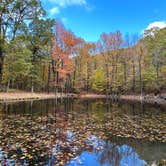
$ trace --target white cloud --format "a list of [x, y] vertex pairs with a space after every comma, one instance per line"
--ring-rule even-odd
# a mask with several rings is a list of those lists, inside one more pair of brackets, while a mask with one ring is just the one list
[[152, 30], [149, 35], [150, 35], [154, 35], [155, 31], [158, 29], [162, 29], [166, 27], [166, 22], [164, 21], [157, 21], [150, 23], [145, 29], [141, 31], [141, 35], [142, 33], [143, 35], [144, 36], [148, 35], [149, 34], [144, 33], [148, 30]]
[[166, 22], [164, 21], [157, 21], [152, 23], [151, 23], [147, 26], [148, 27], [144, 29], [147, 30], [149, 30], [156, 27], [160, 29], [162, 29], [166, 27]]
[[60, 13], [60, 11], [58, 7], [53, 7], [55, 8], [50, 9], [50, 15], [52, 15], [52, 16]]
[[59, 6], [64, 7], [76, 5], [83, 6], [81, 5], [86, 5], [87, 4], [86, 0], [49, 0], [49, 1], [58, 5]]

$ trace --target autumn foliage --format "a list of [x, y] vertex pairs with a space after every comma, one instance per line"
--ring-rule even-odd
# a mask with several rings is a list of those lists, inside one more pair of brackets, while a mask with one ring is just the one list
[[53, 49], [52, 54], [52, 62], [54, 77], [55, 86], [58, 87], [64, 88], [66, 84], [71, 84], [70, 79], [72, 71], [72, 66], [71, 57], [75, 55], [77, 49], [77, 45], [84, 41], [83, 40], [74, 36], [73, 33], [65, 29], [62, 23], [61, 22], [57, 22], [55, 26], [55, 40]]

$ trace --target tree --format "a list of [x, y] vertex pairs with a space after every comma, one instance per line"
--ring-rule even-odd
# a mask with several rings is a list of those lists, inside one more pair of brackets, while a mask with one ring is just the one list
[[[29, 41], [29, 45], [28, 46], [32, 53], [32, 61], [31, 80], [31, 89], [32, 93], [34, 90], [34, 86], [37, 87], [38, 87], [39, 84], [37, 83], [41, 82], [40, 88], [42, 85], [44, 89], [48, 82], [49, 85], [49, 80], [47, 79], [51, 77], [49, 76], [48, 76], [50, 68], [50, 64], [49, 64], [51, 60], [51, 52], [53, 45], [53, 37], [54, 39], [53, 27], [55, 23], [55, 21], [51, 19], [43, 19], [35, 18], [29, 25], [29, 29], [28, 27], [29, 32], [28, 33], [25, 37]], [[40, 74], [42, 69], [42, 66], [47, 67], [46, 72], [46, 80], [44, 81]]]
[[72, 32], [66, 30], [62, 23], [57, 21], [56, 23], [55, 30], [55, 41], [52, 54], [52, 66], [54, 75], [55, 91], [56, 93], [59, 88], [60, 88], [62, 92], [65, 87], [66, 83], [71, 84], [70, 80], [72, 71], [72, 65], [71, 61], [70, 56], [73, 56], [75, 54], [75, 50], [77, 47], [82, 41], [80, 38], [76, 38], [73, 34]]
[[29, 22], [30, 22], [35, 18], [40, 17], [45, 14], [45, 12], [41, 6], [40, 2], [37, 0], [2, 0], [0, 3], [0, 84], [1, 82], [3, 66], [3, 62], [5, 53], [4, 46], [6, 41], [14, 40], [17, 35], [21, 35], [19, 34], [22, 33], [23, 28], [25, 30], [28, 23]]
[[[83, 90], [87, 90], [85, 91], [89, 92], [90, 84], [90, 80], [92, 73], [93, 75], [92, 71], [93, 55], [92, 55], [95, 48], [95, 44], [93, 43], [87, 43], [83, 42], [80, 47], [78, 53], [73, 59], [73, 61], [75, 65], [73, 67], [74, 76], [73, 78], [74, 88], [82, 89]], [[77, 83], [77, 84], [74, 83], [78, 82]]]
[[155, 85], [156, 77], [155, 79], [156, 73], [155, 74], [155, 69], [151, 64], [151, 66], [145, 69], [143, 68], [142, 72], [143, 86], [145, 91], [149, 92], [153, 92], [156, 88], [156, 83]]
[[165, 44], [166, 44], [165, 40], [166, 34], [166, 28], [159, 30], [158, 28], [154, 28], [146, 32], [144, 40], [144, 42], [148, 51], [148, 62], [150, 63], [150, 67], [152, 65], [155, 69], [156, 77], [155, 75], [156, 80], [155, 81], [156, 85], [156, 89], [160, 91], [160, 88], [161, 90], [163, 86], [162, 81], [164, 81], [164, 75], [162, 73], [162, 69], [166, 63], [166, 49]]
[[142, 97], [143, 93], [143, 88], [142, 75], [142, 71], [143, 57], [145, 54], [145, 49], [143, 43], [139, 42], [135, 47], [137, 48], [135, 48], [136, 50], [136, 54], [138, 58], [138, 64], [139, 78], [139, 82], [140, 94]]
[[118, 68], [117, 63], [118, 65], [118, 58], [120, 45], [122, 44], [122, 37], [120, 31], [116, 31], [115, 33], [111, 33], [109, 34], [103, 33], [100, 38], [100, 39], [97, 44], [97, 50], [103, 55], [104, 63], [106, 74], [106, 91], [107, 95], [110, 90], [110, 88], [112, 89], [116, 89], [116, 85]]
[[[16, 81], [18, 86], [19, 85], [24, 84], [24, 79], [29, 76], [31, 68], [31, 51], [26, 48], [25, 41], [20, 41], [20, 39], [15, 39], [8, 45], [7, 52], [4, 61], [4, 65], [3, 80], [3, 84], [4, 82], [7, 86], [6, 87], [7, 92], [10, 86], [10, 83], [15, 83]], [[21, 43], [23, 44], [20, 44]]]
[[92, 90], [94, 90], [98, 92], [103, 92], [105, 89], [106, 82], [105, 81], [105, 76], [103, 70], [99, 69], [98, 68], [95, 72], [95, 73], [92, 78], [91, 82], [92, 86]]

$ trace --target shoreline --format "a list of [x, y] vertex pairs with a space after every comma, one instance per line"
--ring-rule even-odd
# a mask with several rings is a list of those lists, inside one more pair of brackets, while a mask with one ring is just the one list
[[[27, 101], [32, 100], [41, 100], [48, 99], [63, 98], [67, 98], [67, 97], [71, 98], [88, 99], [105, 99], [106, 97], [106, 95], [92, 94], [78, 94], [80, 95], [74, 94], [61, 94], [59, 93], [55, 95], [55, 93], [40, 93], [22, 92], [14, 92], [2, 93], [1, 91], [0, 96], [0, 103], [11, 102]], [[142, 96], [142, 97], [138, 95], [120, 95], [119, 97], [115, 96], [114, 97], [110, 95], [108, 98], [111, 99], [118, 99], [128, 101], [148, 103], [153, 104], [157, 104], [166, 105], [166, 98], [166, 94], [164, 94], [165, 97], [163, 98], [158, 97], [150, 95]]]
[[165, 97], [150, 96], [150, 95], [143, 96], [135, 95], [122, 95], [121, 94], [120, 99], [127, 101], [139, 102], [153, 104], [166, 105], [166, 99], [166, 95], [164, 95]]
[[59, 94], [55, 96], [55, 94], [53, 93], [48, 94], [46, 93], [39, 93], [23, 92], [11, 92], [7, 93], [0, 93], [0, 103], [11, 102], [27, 101], [32, 100], [36, 100], [51, 99], [63, 97], [65, 96], [62, 96]]
[[[121, 120], [118, 119], [119, 115], [117, 114], [110, 115], [112, 116], [115, 115], [115, 119], [111, 117], [109, 120], [109, 122], [106, 126], [108, 127], [109, 131], [112, 135], [113, 136], [121, 138], [131, 138], [140, 140], [144, 140], [152, 142], [161, 142], [165, 143], [166, 141], [165, 139], [160, 139], [163, 137], [160, 132], [156, 129], [154, 125], [151, 126], [152, 130], [145, 126], [148, 126], [146, 125], [152, 122], [146, 121], [146, 117], [141, 117], [139, 121], [136, 121], [140, 123], [134, 123], [133, 119], [138, 116], [135, 116], [131, 117], [126, 114], [119, 119]], [[54, 93], [47, 94], [47, 93], [33, 93], [17, 92], [13, 93], [9, 92], [11, 93], [0, 93], [0, 104], [3, 103], [8, 105], [8, 103], [17, 103], [21, 101], [44, 100], [45, 99], [66, 98], [66, 97], [85, 100], [92, 99], [106, 99], [106, 95], [86, 94], [79, 95], [71, 94], [66, 94], [68, 95], [63, 94], [59, 94], [55, 95]], [[139, 96], [129, 95], [125, 95], [121, 96], [120, 101], [122, 101], [128, 103], [136, 103], [141, 101], [144, 99]], [[161, 120], [160, 117], [155, 114], [152, 116], [153, 115], [150, 116], [152, 121], [157, 118], [157, 120]], [[112, 99], [110, 95], [109, 97], [110, 101], [108, 99], [108, 102], [114, 101], [114, 99], [118, 101], [120, 99], [115, 96]], [[160, 101], [161, 107], [165, 108], [161, 110], [165, 111], [166, 101], [165, 99], [162, 105]], [[125, 126], [127, 120], [128, 124], [127, 122], [127, 128], [125, 129], [120, 126]], [[111, 125], [115, 123], [116, 123], [116, 129], [114, 125], [113, 126]], [[157, 100], [153, 96], [152, 100], [153, 102], [153, 99]], [[104, 129], [99, 127], [99, 131], [100, 130]], [[144, 101], [143, 101], [143, 103], [149, 103]], [[137, 124], [141, 124], [140, 126]], [[160, 130], [161, 126], [159, 126]], [[103, 101], [106, 102], [106, 100]], [[147, 123], [142, 123], [145, 122]], [[24, 96], [24, 100], [23, 99]]]

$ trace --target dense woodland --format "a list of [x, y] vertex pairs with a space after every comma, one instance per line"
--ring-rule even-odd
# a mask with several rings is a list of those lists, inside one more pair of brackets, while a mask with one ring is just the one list
[[132, 35], [128, 34], [122, 35], [120, 31], [106, 33], [102, 33], [99, 39], [96, 43], [87, 42], [80, 38], [75, 36], [71, 31], [66, 29], [60, 21], [48, 18], [45, 11], [38, 0], [28, 0], [24, 1], [16, 0], [1, 0], [0, 3], [0, 91], [19, 90], [38, 92], [47, 92], [86, 93], [102, 93], [107, 94], [118, 93], [125, 94], [134, 93], [138, 94], [166, 92], [166, 28], [162, 29], [154, 28], [145, 32], [141, 37], [136, 34]]

